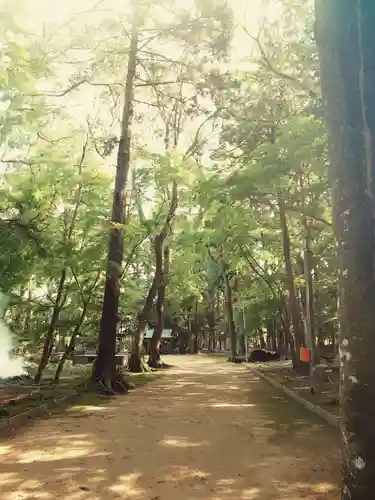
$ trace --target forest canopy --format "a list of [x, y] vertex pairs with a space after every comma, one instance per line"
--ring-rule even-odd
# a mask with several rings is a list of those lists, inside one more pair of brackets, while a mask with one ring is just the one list
[[[129, 337], [136, 368], [140, 368], [142, 337], [145, 326], [161, 331], [165, 327], [178, 329], [180, 336], [189, 335], [188, 348], [195, 350], [205, 343], [213, 349], [229, 340], [233, 357], [243, 350], [245, 338], [258, 340], [267, 331], [272, 346], [294, 351], [306, 343], [308, 331], [322, 344], [335, 342], [337, 315], [335, 253], [327, 170], [327, 135], [319, 83], [318, 54], [313, 38], [313, 3], [284, 0], [256, 5], [244, 11], [243, 5], [222, 0], [197, 0], [189, 3], [141, 1], [135, 3], [102, 1], [61, 6], [54, 12], [43, 2], [5, 2], [0, 17], [1, 42], [0, 187], [1, 220], [0, 288], [9, 297], [4, 319], [25, 350], [37, 357], [43, 352], [40, 376], [53, 350], [64, 349], [71, 338], [86, 345], [97, 345], [98, 331], [116, 341]], [[106, 303], [112, 323], [102, 327]], [[112, 255], [108, 254], [108, 237], [112, 243]]]

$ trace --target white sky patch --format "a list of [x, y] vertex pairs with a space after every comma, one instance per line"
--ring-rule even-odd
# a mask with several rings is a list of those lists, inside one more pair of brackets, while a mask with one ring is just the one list
[[366, 464], [362, 457], [358, 456], [353, 460], [353, 464], [355, 468], [359, 470], [363, 470], [365, 468]]
[[352, 375], [353, 376], [350, 376], [348, 377], [350, 382], [354, 384], [358, 384], [359, 382], [360, 381], [356, 378], [358, 377], [356, 377]]

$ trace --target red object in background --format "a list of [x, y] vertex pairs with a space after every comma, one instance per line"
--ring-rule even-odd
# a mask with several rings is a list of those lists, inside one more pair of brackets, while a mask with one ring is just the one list
[[310, 362], [310, 353], [308, 348], [304, 347], [300, 347], [300, 360], [304, 362]]

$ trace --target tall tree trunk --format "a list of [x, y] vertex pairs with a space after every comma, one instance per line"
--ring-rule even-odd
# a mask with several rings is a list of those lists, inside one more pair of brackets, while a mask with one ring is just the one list
[[375, 88], [375, 2], [368, 0], [316, 0], [316, 34], [319, 50], [323, 92], [327, 105], [330, 153], [330, 171], [333, 187], [333, 219], [338, 242], [339, 276], [340, 351], [342, 364], [341, 383], [341, 426], [344, 448], [341, 500], [360, 500], [374, 498], [375, 470], [375, 364], [372, 356], [375, 351], [375, 280], [374, 257], [375, 253], [374, 202]]
[[285, 210], [283, 202], [280, 199], [279, 206], [280, 225], [282, 232], [282, 240], [286, 274], [289, 303], [289, 307], [293, 328], [294, 348], [293, 365], [296, 369], [300, 363], [299, 356], [300, 347], [303, 346], [303, 337], [304, 339], [300, 307], [296, 293], [294, 282], [294, 279], [290, 247], [290, 241]]
[[284, 302], [284, 306], [279, 307], [278, 312], [282, 329], [281, 347], [280, 352], [281, 357], [287, 359], [290, 353], [289, 343], [291, 335], [290, 332], [290, 323], [288, 315], [287, 305]]
[[163, 251], [163, 244], [159, 237], [155, 241], [155, 258], [158, 262], [158, 266], [161, 270], [160, 280], [158, 288], [156, 306], [157, 318], [157, 322], [153, 332], [150, 348], [150, 354], [148, 362], [149, 366], [156, 368], [161, 367], [160, 354], [160, 344], [164, 328], [164, 318], [165, 296], [166, 289], [169, 272], [169, 248], [168, 244]]
[[208, 305], [208, 313], [209, 335], [209, 351], [214, 351], [216, 347], [215, 321], [215, 306], [216, 308], [215, 301], [215, 290], [210, 288], [207, 295]]
[[159, 281], [160, 281], [160, 268], [156, 265], [153, 281], [150, 288], [142, 310], [138, 316], [136, 327], [133, 337], [132, 350], [128, 363], [128, 367], [131, 372], [139, 373], [147, 369], [147, 365], [143, 361], [143, 347], [144, 333], [151, 313], [154, 300], [157, 294]]
[[215, 315], [216, 319], [215, 330], [217, 339], [219, 342], [219, 350], [222, 350], [222, 341], [221, 332], [219, 329], [220, 324], [221, 320], [221, 307], [220, 294], [220, 290], [218, 287], [216, 292], [215, 307]]
[[327, 336], [325, 331], [326, 325], [324, 321], [324, 316], [322, 299], [320, 295], [317, 291], [319, 280], [317, 269], [315, 268], [314, 274], [315, 290], [314, 297], [316, 325], [317, 345], [318, 354], [320, 357], [320, 354], [324, 348], [324, 341], [326, 336]]
[[234, 361], [238, 353], [237, 350], [237, 338], [235, 320], [234, 316], [233, 299], [232, 287], [230, 281], [229, 274], [228, 276], [229, 271], [228, 266], [224, 266], [224, 275], [226, 295], [226, 300], [227, 318], [229, 330], [230, 348], [231, 353], [230, 356], [230, 360]]
[[[160, 359], [159, 351], [160, 343], [164, 327], [164, 319], [165, 295], [169, 271], [169, 261], [170, 257], [168, 244], [164, 250], [163, 246], [166, 240], [172, 231], [172, 226], [178, 203], [178, 189], [176, 181], [173, 179], [171, 198], [168, 213], [163, 227], [160, 233], [155, 239], [155, 243], [154, 245], [156, 262], [159, 272], [157, 308], [157, 325], [153, 332], [149, 361], [150, 366], [156, 365], [160, 364]], [[163, 255], [164, 257], [164, 269], [163, 266]]]
[[273, 320], [269, 320], [267, 323], [267, 345], [268, 349], [275, 351], [276, 351], [276, 334], [274, 322]]
[[131, 127], [133, 112], [133, 105], [134, 83], [136, 72], [139, 33], [138, 28], [138, 10], [134, 1], [134, 15], [131, 32], [128, 64], [125, 88], [125, 94], [118, 151], [111, 221], [113, 225], [110, 231], [108, 247], [107, 270], [100, 327], [98, 355], [94, 364], [92, 377], [94, 381], [100, 381], [109, 393], [114, 393], [116, 388], [122, 389], [121, 385], [117, 383], [116, 362], [115, 358], [116, 348], [116, 338], [120, 289], [120, 279], [124, 248], [124, 240], [123, 229], [125, 210], [125, 193], [130, 165]]
[[188, 341], [187, 348], [190, 353], [193, 354], [193, 341], [192, 322], [192, 308], [189, 307], [188, 311], [187, 309], [187, 327], [189, 338], [188, 336]]
[[319, 355], [316, 340], [316, 327], [314, 305], [313, 283], [312, 274], [312, 268], [313, 258], [311, 244], [311, 230], [308, 221], [304, 217], [303, 222], [305, 234], [304, 263], [305, 286], [306, 308], [307, 343], [311, 353], [311, 365], [312, 367], [319, 363]]

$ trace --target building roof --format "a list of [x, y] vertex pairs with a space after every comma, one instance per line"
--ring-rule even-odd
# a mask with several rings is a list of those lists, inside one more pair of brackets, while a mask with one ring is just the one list
[[[172, 330], [170, 329], [163, 329], [162, 338], [163, 339], [168, 339], [172, 338]], [[151, 339], [153, 334], [153, 329], [149, 328], [145, 331], [144, 339]]]

